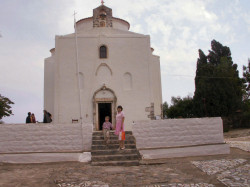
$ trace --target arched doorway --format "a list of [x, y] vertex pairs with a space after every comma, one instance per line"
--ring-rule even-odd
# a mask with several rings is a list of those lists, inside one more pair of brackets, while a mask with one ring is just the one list
[[94, 93], [93, 98], [93, 114], [94, 130], [102, 130], [102, 125], [105, 120], [105, 116], [109, 116], [110, 118], [110, 122], [114, 125], [116, 121], [115, 122], [116, 108], [116, 103], [117, 99], [115, 95], [114, 91], [104, 85]]

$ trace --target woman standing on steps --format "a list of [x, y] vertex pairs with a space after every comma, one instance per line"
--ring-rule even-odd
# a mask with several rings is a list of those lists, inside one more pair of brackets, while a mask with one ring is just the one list
[[116, 122], [115, 133], [115, 134], [119, 136], [119, 151], [121, 148], [121, 150], [125, 149], [124, 140], [125, 142], [125, 137], [124, 124], [124, 120], [125, 118], [122, 106], [119, 105], [117, 108]]

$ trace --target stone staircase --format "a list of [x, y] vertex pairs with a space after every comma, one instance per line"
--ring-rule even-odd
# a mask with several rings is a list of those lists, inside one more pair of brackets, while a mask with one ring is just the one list
[[118, 136], [115, 135], [113, 130], [110, 133], [110, 141], [108, 145], [105, 144], [103, 135], [102, 131], [95, 131], [93, 132], [92, 141], [92, 149], [91, 153], [92, 155], [92, 159], [91, 164], [97, 166], [132, 166], [139, 165], [139, 161], [140, 157], [139, 151], [136, 148], [136, 142], [134, 136], [133, 136], [131, 131], [126, 131], [125, 134], [126, 139], [125, 142], [125, 147], [127, 147], [123, 150], [118, 150], [119, 146]]

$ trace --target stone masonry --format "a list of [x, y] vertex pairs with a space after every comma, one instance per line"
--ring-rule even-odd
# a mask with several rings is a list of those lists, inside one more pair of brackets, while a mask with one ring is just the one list
[[91, 164], [95, 166], [132, 166], [139, 165], [140, 154], [136, 148], [136, 144], [135, 139], [131, 131], [126, 131], [125, 134], [126, 139], [125, 142], [125, 149], [123, 150], [118, 150], [119, 145], [118, 136], [115, 135], [113, 130], [110, 133], [110, 140], [108, 144], [105, 144], [104, 140], [103, 133], [99, 131], [95, 131], [94, 133], [93, 131], [92, 142], [92, 150], [91, 152], [92, 156], [91, 160], [92, 160]]

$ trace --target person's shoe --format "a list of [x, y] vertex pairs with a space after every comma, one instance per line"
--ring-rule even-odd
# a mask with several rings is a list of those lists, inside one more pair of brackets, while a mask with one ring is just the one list
[[120, 149], [122, 150], [126, 149], [125, 148], [125, 146]]

